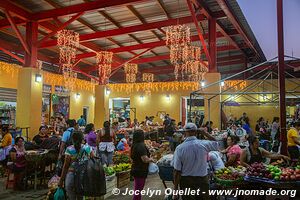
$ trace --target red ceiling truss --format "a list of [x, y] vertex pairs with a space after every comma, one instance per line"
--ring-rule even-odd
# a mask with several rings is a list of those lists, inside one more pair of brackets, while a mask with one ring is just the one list
[[[165, 27], [178, 24], [188, 24], [192, 30], [191, 42], [201, 44], [203, 51], [203, 58], [209, 61], [210, 72], [214, 72], [232, 65], [240, 65], [244, 68], [247, 61], [247, 56], [243, 49], [248, 48], [252, 49], [256, 57], [260, 55], [247, 33], [225, 0], [209, 0], [218, 5], [219, 9], [213, 10], [202, 0], [184, 0], [180, 1], [187, 14], [177, 15], [174, 9], [176, 2], [170, 6], [163, 0], [94, 0], [81, 0], [82, 3], [66, 6], [63, 1], [41, 0], [42, 9], [36, 11], [24, 3], [14, 3], [10, 1], [0, 1], [0, 10], [4, 13], [0, 23], [0, 34], [6, 34], [12, 39], [8, 40], [2, 36], [0, 40], [1, 44], [0, 50], [26, 66], [35, 66], [37, 59], [54, 64], [58, 64], [58, 53], [56, 37], [57, 32], [65, 28], [77, 31], [85, 30], [80, 35], [80, 48], [77, 55], [76, 70], [85, 76], [96, 80], [97, 68], [94, 57], [98, 51], [107, 50], [114, 52], [113, 71], [114, 77], [119, 77], [117, 72], [125, 63], [132, 62], [139, 64], [141, 72], [150, 72], [162, 77], [162, 80], [172, 80], [173, 77], [165, 77], [171, 75], [174, 68], [169, 61], [169, 51], [165, 44]], [[140, 11], [150, 5], [158, 7], [146, 12], [160, 13], [159, 17], [153, 19]], [[96, 14], [108, 22], [110, 28], [104, 28], [94, 23]], [[228, 19], [234, 28], [229, 30], [221, 23], [221, 19]], [[123, 22], [121, 16], [111, 11], [115, 8], [125, 13]], [[243, 38], [243, 46], [234, 39], [235, 35]], [[133, 16], [127, 25], [124, 21], [127, 16]], [[208, 29], [203, 28], [202, 23], [208, 21]], [[100, 41], [107, 40], [109, 45], [105, 47]], [[32, 4], [37, 2], [33, 0], [28, 0]], [[12, 40], [18, 40], [16, 45]], [[29, 30], [24, 31], [24, 27]]]

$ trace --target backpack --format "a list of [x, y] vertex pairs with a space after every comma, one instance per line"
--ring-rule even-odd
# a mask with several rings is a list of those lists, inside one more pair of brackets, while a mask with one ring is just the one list
[[74, 163], [74, 189], [76, 194], [78, 195], [94, 197], [99, 197], [106, 194], [106, 181], [105, 176], [104, 169], [101, 163], [100, 159], [95, 158], [91, 158], [87, 160], [83, 160], [82, 157], [86, 152], [83, 150], [81, 150], [75, 162]]
[[65, 148], [66, 148], [72, 145], [73, 143], [72, 141], [72, 137], [74, 129], [69, 130], [71, 129], [67, 129], [66, 131], [70, 132], [70, 136], [66, 142], [65, 144]]

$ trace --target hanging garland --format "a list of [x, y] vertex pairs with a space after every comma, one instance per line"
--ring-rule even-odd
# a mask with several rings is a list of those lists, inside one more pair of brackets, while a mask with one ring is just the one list
[[21, 66], [16, 64], [12, 64], [0, 61], [0, 75], [3, 75], [4, 73], [10, 75], [11, 75], [12, 78], [15, 77], [16, 74], [18, 74], [19, 70], [21, 67]]
[[[199, 89], [199, 83], [197, 82], [156, 82], [152, 83], [151, 91], [153, 92], [170, 91], [189, 90], [195, 90]], [[146, 84], [142, 83], [136, 83], [132, 84], [128, 83], [123, 83], [125, 84], [109, 84], [109, 86], [113, 93], [114, 92], [121, 92], [125, 91], [127, 93], [144, 91], [147, 89], [149, 89]]]

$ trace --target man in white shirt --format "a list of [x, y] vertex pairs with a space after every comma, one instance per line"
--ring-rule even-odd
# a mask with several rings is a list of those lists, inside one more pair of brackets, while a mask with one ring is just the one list
[[[209, 200], [208, 189], [209, 189], [208, 176], [208, 153], [211, 151], [219, 151], [219, 145], [217, 141], [199, 140], [196, 138], [197, 130], [197, 126], [193, 123], [187, 123], [184, 129], [186, 138], [184, 142], [177, 147], [174, 154], [174, 190], [178, 190], [179, 183], [180, 185], [180, 189], [183, 190], [188, 189], [196, 191], [200, 189], [199, 195], [186, 195], [182, 196], [182, 200]], [[208, 133], [202, 132], [206, 135]], [[179, 197], [174, 196], [175, 199]]]

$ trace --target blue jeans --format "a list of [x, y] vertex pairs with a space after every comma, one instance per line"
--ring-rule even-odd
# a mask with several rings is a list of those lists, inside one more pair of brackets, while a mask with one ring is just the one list
[[101, 161], [103, 165], [106, 164], [107, 166], [112, 165], [113, 161], [113, 152], [101, 151], [100, 150], [101, 157]]
[[65, 187], [68, 199], [71, 200], [83, 200], [83, 196], [78, 195], [77, 196], [75, 192], [74, 179], [74, 173], [72, 172], [68, 172], [66, 176], [65, 183]]

